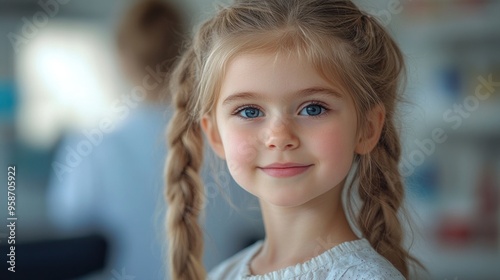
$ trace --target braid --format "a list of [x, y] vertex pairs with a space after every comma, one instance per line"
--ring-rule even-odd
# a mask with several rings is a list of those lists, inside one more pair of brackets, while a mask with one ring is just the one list
[[360, 176], [359, 195], [363, 203], [357, 218], [358, 225], [363, 235], [371, 244], [376, 251], [387, 259], [406, 277], [408, 277], [407, 251], [402, 247], [403, 235], [403, 230], [398, 218], [398, 210], [402, 204], [404, 196], [404, 190], [401, 178], [398, 169], [398, 164], [400, 153], [400, 144], [392, 120], [388, 120], [385, 124], [380, 141], [371, 154], [361, 157], [360, 166]]
[[386, 112], [385, 122], [381, 132], [379, 142], [369, 154], [361, 156], [359, 175], [359, 196], [363, 203], [357, 218], [357, 223], [363, 235], [370, 243], [374, 249], [388, 260], [407, 278], [409, 277], [409, 261], [422, 267], [424, 266], [403, 247], [404, 232], [397, 213], [402, 210], [405, 194], [403, 181], [398, 166], [401, 154], [400, 139], [394, 123], [394, 114], [399, 88], [400, 79], [405, 77], [403, 55], [393, 40], [379, 23], [371, 17], [363, 14], [358, 19], [358, 34], [353, 39], [354, 44], [358, 47], [359, 62], [365, 65], [368, 84], [367, 89], [374, 98], [365, 102], [364, 109], [368, 111], [375, 103], [383, 104]]
[[203, 235], [198, 221], [203, 203], [203, 187], [199, 173], [202, 164], [203, 144], [201, 130], [198, 124], [190, 114], [194, 105], [195, 99], [192, 95], [194, 94], [194, 72], [195, 55], [191, 47], [185, 54], [174, 72], [174, 77], [178, 78], [172, 84], [178, 88], [173, 88], [175, 112], [169, 124], [168, 133], [169, 154], [167, 159], [166, 176], [166, 183], [167, 187], [165, 192], [168, 209], [167, 219], [169, 239], [170, 271], [172, 280], [187, 279], [192, 280], [205, 279], [205, 270], [202, 263], [203, 245]]

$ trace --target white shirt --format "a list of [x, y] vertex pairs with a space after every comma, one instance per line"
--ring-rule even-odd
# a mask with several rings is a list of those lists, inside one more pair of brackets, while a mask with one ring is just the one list
[[355, 241], [345, 242], [330, 249], [306, 262], [275, 271], [262, 275], [250, 275], [249, 263], [262, 247], [263, 242], [259, 241], [224, 262], [211, 271], [209, 275], [209, 280], [234, 280], [238, 279], [253, 280], [280, 280], [289, 279], [300, 280], [298, 279], [317, 280], [352, 279], [360, 280], [365, 279], [375, 280], [380, 279], [404, 279], [400, 272], [386, 259], [379, 254], [374, 250], [366, 239], [360, 239]]

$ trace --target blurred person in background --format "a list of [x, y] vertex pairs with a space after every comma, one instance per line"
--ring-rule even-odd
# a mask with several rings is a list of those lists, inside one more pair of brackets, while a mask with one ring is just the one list
[[113, 129], [107, 134], [97, 128], [87, 130], [81, 135], [69, 135], [62, 141], [54, 162], [65, 162], [78, 145], [84, 141], [93, 141], [94, 146], [90, 153], [76, 161], [77, 165], [66, 172], [55, 170], [50, 182], [48, 198], [49, 214], [58, 231], [70, 235], [85, 235], [96, 231], [101, 233], [108, 239], [109, 247], [107, 266], [103, 273], [90, 276], [91, 279], [110, 279], [129, 275], [142, 279], [161, 279], [163, 274], [162, 249], [156, 214], [161, 200], [162, 170], [165, 152], [163, 136], [168, 114], [167, 108], [168, 98], [164, 90], [168, 70], [175, 59], [182, 42], [183, 27], [181, 17], [176, 9], [169, 4], [159, 0], [139, 1], [133, 5], [119, 24], [116, 41], [121, 67], [131, 86], [131, 91], [112, 106], [120, 121], [111, 125]]
[[[169, 69], [175, 61], [182, 43], [184, 29], [180, 14], [175, 8], [161, 0], [143, 0], [137, 2], [127, 13], [118, 28], [117, 41], [118, 53], [123, 71], [131, 83], [130, 92], [112, 105], [111, 110], [122, 120], [106, 133], [98, 128], [86, 130], [80, 135], [67, 135], [60, 145], [53, 163], [59, 163], [74, 160], [77, 166], [68, 170], [55, 167], [51, 177], [48, 195], [49, 216], [59, 232], [69, 236], [79, 236], [99, 232], [108, 239], [109, 247], [107, 266], [103, 272], [91, 275], [85, 279], [126, 279], [130, 276], [139, 279], [162, 279], [169, 273], [164, 261], [164, 230], [161, 216], [165, 207], [163, 200], [163, 170], [165, 155], [164, 131], [170, 114], [168, 109], [170, 98], [165, 89]], [[252, 223], [252, 217], [258, 217], [258, 209], [239, 211], [239, 215], [227, 216], [227, 212], [233, 210], [215, 188], [212, 188], [206, 204], [206, 243], [205, 260], [207, 267], [211, 267], [260, 238], [264, 231], [258, 222]], [[217, 174], [206, 172], [204, 177], [209, 188], [219, 183], [234, 184], [226, 174]], [[228, 196], [237, 204], [252, 203], [245, 192], [233, 192]], [[88, 155], [82, 156], [73, 152], [86, 141], [94, 144]]]

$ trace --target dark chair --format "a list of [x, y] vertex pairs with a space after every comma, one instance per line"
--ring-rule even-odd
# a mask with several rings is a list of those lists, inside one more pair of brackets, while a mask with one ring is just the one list
[[103, 269], [105, 265], [106, 256], [108, 247], [106, 239], [100, 235], [92, 235], [78, 238], [55, 240], [50, 240], [37, 242], [16, 244], [15, 249], [15, 273], [8, 271], [9, 264], [7, 255], [10, 251], [10, 245], [6, 242], [2, 242], [0, 249], [0, 258], [1, 266], [0, 279], [41, 280], [52, 280], [73, 279]]

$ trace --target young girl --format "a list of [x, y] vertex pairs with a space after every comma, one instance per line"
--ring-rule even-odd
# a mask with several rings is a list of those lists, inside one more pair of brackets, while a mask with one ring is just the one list
[[[403, 247], [403, 228], [397, 216], [405, 193], [398, 167], [401, 146], [393, 123], [400, 78], [404, 69], [402, 54], [392, 38], [376, 20], [360, 11], [350, 0], [241, 0], [219, 11], [217, 15], [203, 24], [177, 66], [172, 78], [175, 112], [169, 127], [168, 138], [170, 149], [167, 164], [167, 190], [170, 267], [172, 279], [206, 279], [206, 273], [201, 262], [203, 246], [201, 229], [198, 222], [203, 203], [204, 189], [199, 175], [202, 162], [204, 134], [213, 151], [226, 162], [231, 174], [239, 186], [259, 198], [267, 237], [224, 262], [210, 273], [209, 279], [401, 279], [409, 277], [409, 262], [416, 261]], [[353, 186], [361, 203], [352, 225], [360, 236], [355, 234], [346, 216], [355, 210], [350, 202], [354, 195]], [[349, 200], [342, 202], [342, 190], [345, 185]], [[350, 170], [356, 180], [345, 180]]]

